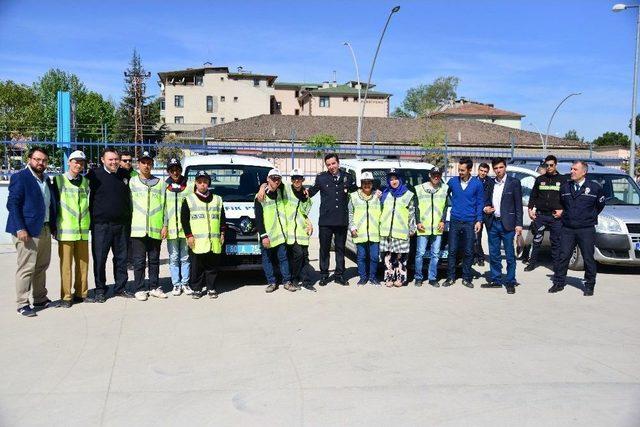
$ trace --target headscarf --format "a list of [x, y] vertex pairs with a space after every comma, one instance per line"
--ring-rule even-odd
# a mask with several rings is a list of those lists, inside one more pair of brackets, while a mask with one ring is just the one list
[[[382, 194], [381, 201], [383, 204], [388, 194], [390, 194], [395, 198], [401, 197], [405, 193], [408, 191], [408, 190], [401, 175], [396, 172], [387, 174], [386, 181], [387, 185]], [[399, 181], [399, 186], [395, 189], [391, 187], [390, 180], [390, 176], [396, 176]]]

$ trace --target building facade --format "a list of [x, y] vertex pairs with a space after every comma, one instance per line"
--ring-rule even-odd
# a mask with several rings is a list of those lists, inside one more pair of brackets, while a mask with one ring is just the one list
[[448, 120], [473, 120], [507, 127], [515, 129], [521, 129], [521, 119], [526, 116], [519, 113], [499, 109], [495, 108], [493, 104], [486, 104], [463, 99], [452, 100], [428, 116], [434, 118]]

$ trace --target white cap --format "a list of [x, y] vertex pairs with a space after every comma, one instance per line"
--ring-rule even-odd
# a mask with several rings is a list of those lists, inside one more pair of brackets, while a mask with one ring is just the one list
[[374, 179], [372, 172], [366, 171], [361, 173], [360, 181], [368, 180], [373, 181]]
[[275, 176], [280, 177], [282, 176], [281, 172], [276, 168], [272, 168], [268, 173], [267, 177], [270, 177]]
[[304, 177], [304, 175], [303, 171], [297, 168], [295, 168], [290, 171], [290, 175], [293, 179], [294, 176], [297, 176]]
[[75, 159], [78, 160], [86, 160], [86, 156], [82, 151], [78, 150], [76, 150], [70, 154], [68, 159], [71, 160]]

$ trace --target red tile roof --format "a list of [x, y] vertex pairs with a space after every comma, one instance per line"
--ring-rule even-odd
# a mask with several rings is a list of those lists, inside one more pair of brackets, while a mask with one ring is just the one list
[[521, 118], [525, 116], [522, 114], [499, 109], [486, 105], [471, 103], [465, 103], [465, 104], [454, 106], [442, 111], [438, 111], [430, 114], [433, 117], [455, 117], [459, 116], [468, 117], [476, 117], [480, 116], [487, 117], [504, 117]]

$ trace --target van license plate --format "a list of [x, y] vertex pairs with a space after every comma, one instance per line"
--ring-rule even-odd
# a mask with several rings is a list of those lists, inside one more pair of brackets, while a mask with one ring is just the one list
[[231, 255], [260, 255], [261, 253], [260, 246], [257, 244], [226, 244], [225, 249], [226, 254]]
[[640, 242], [636, 243], [635, 244], [635, 249], [636, 251], [640, 251]]

